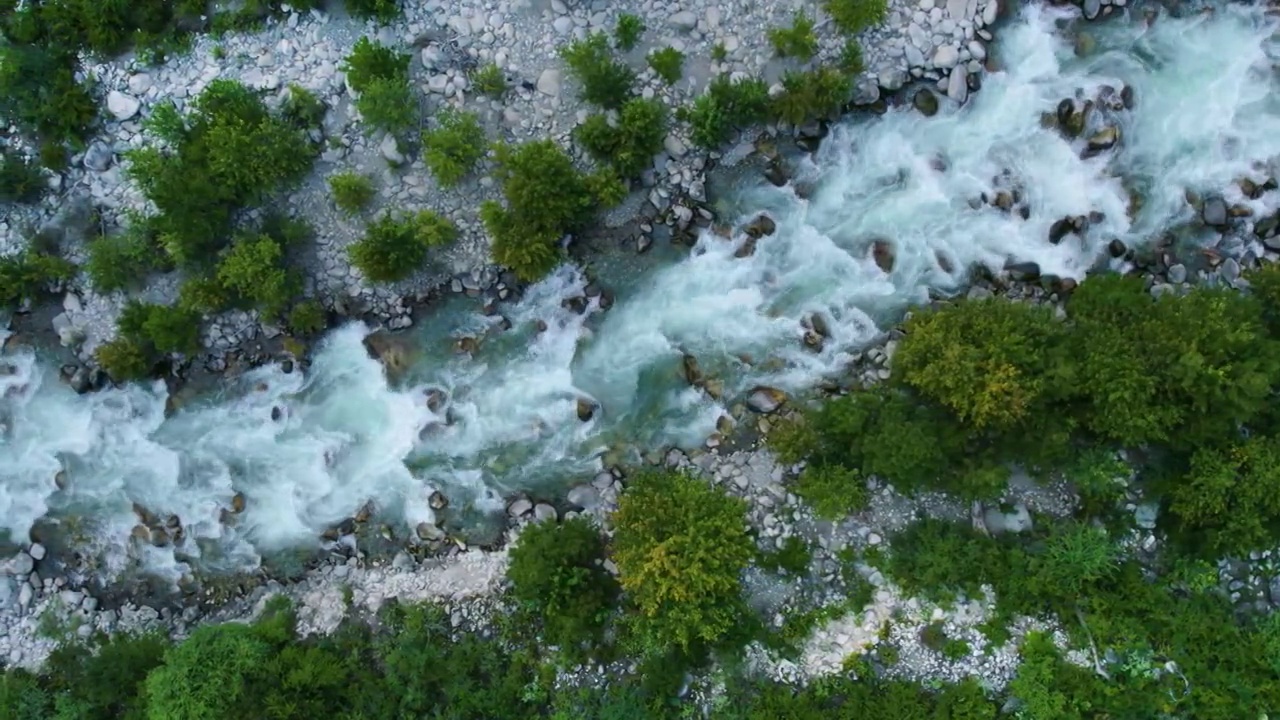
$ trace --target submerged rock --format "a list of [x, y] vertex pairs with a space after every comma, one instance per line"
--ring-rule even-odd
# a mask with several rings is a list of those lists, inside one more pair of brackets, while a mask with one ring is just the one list
[[578, 398], [576, 405], [576, 411], [578, 419], [583, 422], [588, 422], [593, 418], [599, 406], [592, 401], [584, 398]]
[[418, 538], [426, 542], [435, 542], [445, 539], [445, 532], [433, 523], [425, 522], [419, 522], [415, 529], [415, 532]]
[[1013, 280], [1026, 282], [1033, 281], [1039, 278], [1041, 274], [1040, 266], [1034, 262], [1029, 261], [1009, 263], [1005, 266], [1005, 270]]
[[246, 507], [246, 496], [241, 492], [236, 492], [233, 496], [231, 503], [231, 508], [234, 513], [238, 514], [243, 512]]
[[746, 401], [747, 407], [754, 412], [762, 414], [770, 414], [775, 412], [785, 404], [788, 398], [785, 392], [776, 388], [765, 386], [757, 386], [750, 391]]
[[1226, 225], [1228, 218], [1228, 210], [1225, 201], [1219, 197], [1213, 197], [1205, 200], [1201, 212], [1201, 218], [1206, 225], [1217, 227], [1222, 227]]
[[877, 266], [885, 273], [891, 273], [895, 265], [896, 257], [892, 244], [886, 240], [875, 240], [872, 244], [872, 256]]
[[912, 99], [912, 103], [916, 110], [926, 117], [932, 117], [938, 112], [939, 106], [939, 102], [936, 95], [930, 90], [926, 88], [916, 92]]
[[705, 379], [697, 359], [695, 356], [685, 353], [682, 357], [682, 373], [684, 378], [688, 384], [695, 387], [701, 385]]
[[365, 337], [363, 343], [368, 353], [382, 364], [389, 378], [393, 379], [398, 377], [410, 366], [415, 352], [404, 337], [393, 335], [386, 331], [380, 330]]
[[1110, 126], [1103, 129], [1095, 133], [1088, 138], [1086, 148], [1084, 153], [1084, 157], [1091, 157], [1112, 148], [1120, 140], [1120, 131], [1118, 127]]
[[764, 214], [760, 214], [744, 227], [744, 231], [748, 237], [757, 239], [764, 236], [771, 235], [776, 231], [776, 223], [772, 218]]

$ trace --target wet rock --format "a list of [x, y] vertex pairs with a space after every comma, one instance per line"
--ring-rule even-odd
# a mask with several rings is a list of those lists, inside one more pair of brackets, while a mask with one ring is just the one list
[[704, 382], [705, 378], [702, 372], [698, 361], [696, 357], [686, 353], [682, 355], [682, 373], [684, 378], [688, 384], [695, 387], [700, 385]]
[[746, 225], [743, 230], [745, 234], [749, 237], [758, 239], [765, 236], [772, 235], [776, 230], [776, 223], [772, 218], [762, 213]]
[[831, 337], [830, 329], [824, 316], [820, 313], [814, 313], [808, 316], [808, 324], [815, 332], [824, 337]]
[[803, 334], [803, 343], [806, 348], [815, 352], [819, 352], [823, 349], [824, 341], [823, 336], [813, 330], [805, 330]]
[[757, 247], [758, 238], [748, 234], [740, 246], [734, 251], [734, 257], [740, 259], [753, 256]]
[[54, 477], [54, 481], [55, 487], [59, 490], [66, 490], [68, 483], [68, 475], [65, 469], [57, 472]]
[[575, 297], [565, 298], [561, 303], [561, 307], [574, 313], [580, 315], [584, 313], [587, 309], [590, 301], [584, 296], [573, 296]]
[[32, 556], [25, 552], [19, 552], [0, 565], [0, 573], [18, 577], [29, 575], [34, 569], [35, 561]]
[[271, 412], [271, 418], [273, 422], [278, 422], [284, 417], [284, 413], [281, 407], [277, 406], [273, 406]]
[[455, 341], [454, 347], [456, 352], [464, 354], [469, 354], [474, 355], [480, 349], [480, 342], [478, 338], [470, 336], [465, 336]]
[[1128, 250], [1124, 242], [1118, 239], [1112, 239], [1108, 245], [1108, 253], [1114, 258], [1119, 258], [1124, 256]]
[[1008, 213], [1014, 205], [1014, 199], [1012, 193], [1006, 190], [1000, 190], [995, 195], [991, 203], [995, 207]]
[[875, 264], [885, 273], [891, 273], [894, 267], [896, 259], [895, 253], [892, 244], [886, 240], [875, 240], [872, 244], [872, 254]]
[[545, 503], [538, 503], [533, 510], [535, 522], [545, 522], [549, 521], [554, 522], [558, 519], [558, 515], [553, 506]]
[[1084, 153], [1084, 157], [1091, 157], [1111, 149], [1118, 141], [1120, 137], [1120, 132], [1118, 127], [1114, 126], [1109, 126], [1095, 133], [1088, 138], [1086, 147]]
[[567, 502], [571, 505], [586, 511], [590, 511], [599, 507], [601, 502], [600, 491], [591, 485], [580, 485], [570, 489], [567, 495]]
[[293, 359], [286, 359], [281, 362], [281, 369], [284, 374], [292, 374], [294, 370], [295, 366]]
[[578, 398], [576, 405], [576, 411], [578, 419], [583, 422], [588, 422], [593, 418], [598, 407], [596, 403], [584, 398]]
[[932, 117], [938, 112], [939, 106], [939, 102], [937, 96], [930, 90], [926, 88], [916, 92], [912, 99], [912, 103], [916, 110], [927, 117]]
[[766, 386], [757, 386], [751, 390], [746, 400], [746, 405], [751, 411], [762, 414], [772, 414], [784, 405], [788, 398], [784, 391]]
[[1074, 44], [1074, 51], [1077, 57], [1087, 57], [1094, 54], [1097, 43], [1093, 35], [1089, 33], [1081, 32], [1076, 36]]
[[526, 498], [516, 498], [508, 507], [508, 515], [513, 518], [519, 518], [524, 516], [531, 512], [533, 508], [533, 503]]
[[393, 335], [386, 331], [380, 330], [369, 335], [364, 339], [363, 343], [368, 353], [382, 364], [389, 378], [398, 378], [411, 364], [415, 352], [404, 337]]
[[448, 499], [444, 494], [437, 490], [438, 491], [432, 491], [428, 498], [428, 504], [431, 509], [436, 510], [442, 510], [448, 506]]
[[1060, 243], [1063, 238], [1072, 233], [1075, 232], [1076, 228], [1072, 218], [1064, 217], [1054, 222], [1050, 227], [1048, 238], [1050, 243], [1055, 245]]
[[238, 514], [243, 512], [246, 507], [246, 496], [241, 492], [236, 492], [233, 496], [231, 503], [231, 508], [234, 513]]
[[1179, 263], [1170, 266], [1166, 273], [1168, 281], [1172, 283], [1179, 284], [1186, 281], [1188, 273], [1187, 269], [1184, 264]]
[[433, 523], [425, 522], [419, 522], [415, 528], [415, 533], [420, 540], [427, 542], [438, 542], [445, 538], [445, 532]]
[[439, 413], [441, 409], [445, 406], [448, 396], [444, 390], [437, 388], [428, 388], [424, 392], [427, 408], [433, 413]]
[[782, 161], [771, 161], [764, 173], [765, 178], [773, 185], [777, 187], [784, 187], [790, 180], [790, 174]]
[[1101, 0], [1083, 0], [1082, 5], [1083, 14], [1087, 20], [1093, 20], [1097, 18], [1101, 12]]
[[1221, 197], [1213, 197], [1205, 200], [1201, 212], [1201, 218], [1206, 225], [1217, 227], [1222, 227], [1226, 226], [1228, 218], [1228, 212], [1226, 204]]
[[1005, 266], [1005, 270], [1013, 280], [1018, 281], [1028, 282], [1036, 280], [1040, 277], [1041, 271], [1038, 263], [1027, 261], [1010, 263]]
[[1132, 86], [1126, 85], [1121, 88], [1120, 95], [1121, 102], [1125, 109], [1132, 110], [1135, 104], [1135, 95]]
[[1249, 199], [1256, 199], [1262, 195], [1264, 191], [1260, 185], [1249, 178], [1242, 178], [1237, 184], [1242, 194]]

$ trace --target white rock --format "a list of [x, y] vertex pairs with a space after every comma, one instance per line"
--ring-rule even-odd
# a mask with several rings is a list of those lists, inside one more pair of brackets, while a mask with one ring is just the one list
[[986, 51], [982, 43], [976, 40], [974, 40], [969, 42], [968, 47], [970, 53], [972, 57], [980, 61], [986, 59]]
[[967, 99], [968, 92], [967, 77], [967, 69], [963, 66], [958, 66], [953, 69], [948, 80], [946, 91], [949, 97], [959, 103], [964, 103]]
[[42, 560], [46, 555], [46, 549], [41, 543], [33, 543], [28, 550], [28, 554], [36, 561]]
[[982, 12], [982, 20], [984, 25], [988, 26], [993, 24], [997, 19], [999, 10], [999, 6], [996, 0], [987, 0], [987, 3]]
[[152, 79], [150, 74], [144, 72], [135, 74], [129, 77], [127, 82], [130, 92], [136, 95], [144, 95], [152, 86]]
[[34, 591], [31, 585], [27, 583], [22, 583], [19, 589], [18, 596], [18, 602], [21, 607], [27, 607], [33, 599], [34, 595]]
[[113, 90], [108, 93], [107, 100], [107, 109], [115, 119], [122, 121], [130, 119], [137, 115], [141, 105], [138, 99], [119, 91]]
[[448, 76], [444, 74], [435, 74], [430, 77], [427, 82], [427, 87], [428, 91], [438, 94], [444, 94], [449, 82]]
[[558, 69], [550, 68], [546, 68], [540, 75], [536, 84], [537, 90], [545, 95], [552, 97], [559, 97], [561, 90], [561, 73]]
[[721, 20], [721, 11], [718, 5], [711, 5], [706, 9], [705, 14], [706, 21], [708, 28], [713, 30], [719, 27]]
[[938, 47], [932, 59], [933, 64], [938, 68], [949, 69], [956, 66], [959, 60], [959, 52], [956, 47], [949, 45], [943, 45]]
[[405, 158], [399, 150], [397, 141], [394, 135], [386, 134], [380, 144], [379, 149], [382, 155], [388, 162], [398, 166], [405, 162]]
[[553, 28], [559, 35], [567, 35], [573, 30], [573, 22], [571, 18], [562, 14], [553, 21]]
[[538, 503], [534, 509], [534, 517], [537, 522], [555, 521], [557, 518], [557, 513], [553, 506], [545, 503]]
[[83, 312], [83, 307], [79, 296], [69, 291], [64, 297], [63, 302], [63, 307], [66, 312], [72, 314], [77, 314]]
[[0, 566], [0, 572], [10, 575], [17, 576], [24, 576], [32, 572], [34, 568], [34, 560], [30, 555], [25, 552], [19, 552]]
[[697, 25], [697, 18], [692, 11], [682, 10], [671, 15], [668, 20], [668, 23], [675, 28], [683, 30], [693, 30]]
[[674, 158], [679, 158], [684, 156], [687, 151], [685, 144], [674, 134], [668, 134], [664, 140], [664, 148], [669, 155]]

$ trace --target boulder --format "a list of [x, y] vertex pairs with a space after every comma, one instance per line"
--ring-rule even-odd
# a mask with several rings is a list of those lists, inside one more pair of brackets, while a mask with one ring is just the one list
[[1030, 282], [1038, 279], [1041, 273], [1039, 265], [1034, 262], [1028, 261], [1026, 262], [1016, 262], [1010, 263], [1005, 266], [1005, 271], [1009, 274], [1010, 278], [1016, 281]]
[[558, 518], [558, 514], [554, 507], [546, 503], [538, 503], [533, 510], [535, 522], [544, 522], [548, 521], [555, 522]]
[[445, 532], [433, 523], [425, 522], [419, 522], [415, 528], [415, 533], [420, 540], [427, 542], [435, 542], [445, 539]]
[[28, 553], [20, 551], [0, 565], [0, 573], [13, 576], [25, 576], [29, 574], [34, 570], [35, 562], [34, 558]]
[[388, 132], [383, 138], [380, 144], [379, 149], [382, 156], [387, 162], [393, 166], [399, 166], [404, 164], [406, 159], [402, 152], [400, 151], [396, 137]]
[[233, 495], [231, 503], [232, 512], [239, 514], [245, 510], [246, 506], [246, 497], [242, 492], [238, 492]]
[[776, 231], [776, 224], [774, 220], [765, 214], [761, 214], [744, 226], [744, 231], [748, 237], [757, 239], [764, 236], [771, 235]]
[[917, 91], [913, 97], [912, 102], [916, 110], [926, 117], [931, 117], [936, 114], [939, 108], [939, 102], [936, 95], [928, 88]]
[[570, 489], [567, 495], [567, 502], [571, 505], [586, 511], [590, 511], [599, 507], [601, 500], [599, 491], [591, 485], [580, 485]]
[[700, 368], [697, 358], [690, 354], [686, 353], [682, 355], [682, 374], [687, 383], [692, 386], [699, 386], [704, 382], [705, 378]]
[[1202, 221], [1207, 225], [1215, 227], [1223, 227], [1227, 225], [1228, 217], [1228, 210], [1225, 201], [1219, 197], [1213, 197], [1205, 200], [1201, 212]]
[[142, 106], [139, 100], [125, 93], [112, 89], [107, 96], [107, 110], [118, 121], [128, 120], [136, 116]]
[[958, 103], [962, 104], [966, 102], [969, 92], [969, 76], [965, 65], [959, 65], [951, 69], [947, 84], [947, 93], [949, 98]]
[[508, 507], [508, 515], [513, 518], [519, 518], [524, 516], [531, 512], [533, 508], [533, 503], [526, 498], [516, 498]]
[[97, 172], [103, 172], [109, 169], [114, 160], [114, 153], [110, 145], [104, 142], [96, 141], [90, 145], [83, 156], [82, 163], [86, 169]]
[[891, 273], [895, 265], [896, 259], [895, 253], [892, 244], [886, 240], [875, 240], [872, 244], [872, 256], [877, 266], [885, 273]]
[[1112, 239], [1108, 245], [1108, 253], [1114, 258], [1119, 258], [1124, 256], [1128, 251], [1127, 247], [1124, 242], [1118, 239]]
[[766, 386], [757, 386], [750, 391], [745, 404], [751, 411], [762, 414], [772, 414], [784, 405], [788, 398], [784, 391]]
[[1023, 503], [1018, 503], [1008, 512], [1004, 512], [998, 507], [987, 508], [983, 514], [983, 522], [988, 532], [995, 536], [1004, 533], [1020, 533], [1031, 529], [1033, 522], [1028, 508]]
[[597, 403], [585, 398], [578, 398], [576, 404], [576, 413], [579, 420], [583, 422], [588, 422], [593, 418], [598, 407]]
[[410, 365], [415, 352], [405, 338], [391, 334], [387, 331], [380, 330], [365, 337], [363, 343], [370, 356], [380, 361], [384, 368], [388, 377], [393, 379], [399, 377]]
[[1118, 127], [1114, 126], [1110, 126], [1102, 129], [1092, 135], [1088, 138], [1086, 147], [1083, 156], [1088, 158], [1110, 149], [1119, 141], [1120, 135], [1120, 131]]
[[438, 491], [432, 491], [428, 498], [428, 505], [434, 510], [442, 510], [448, 506], [448, 499], [444, 494], [437, 490]]

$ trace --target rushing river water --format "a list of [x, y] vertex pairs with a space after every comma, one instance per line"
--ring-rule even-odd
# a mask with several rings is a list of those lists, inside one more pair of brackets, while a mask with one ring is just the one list
[[[614, 308], [577, 313], [562, 306], [563, 299], [584, 294], [584, 278], [567, 266], [502, 310], [512, 327], [500, 333], [472, 300], [452, 298], [409, 333], [418, 351], [413, 366], [392, 386], [361, 343], [369, 329], [355, 324], [336, 329], [321, 343], [308, 374], [261, 367], [165, 419], [163, 387], [139, 385], [79, 397], [56, 379], [56, 368], [23, 350], [3, 357], [14, 371], [0, 378], [0, 527], [21, 542], [37, 522], [60, 523], [58, 534], [90, 545], [111, 573], [138, 558], [155, 571], [183, 572], [182, 562], [222, 569], [254, 566], [263, 554], [318, 545], [320, 533], [370, 501], [399, 534], [436, 517], [428, 498], [436, 488], [450, 499], [450, 512], [500, 513], [503, 494], [516, 489], [552, 494], [595, 470], [607, 448], [701, 444], [730, 405], [756, 384], [800, 392], [839, 372], [906, 305], [964, 287], [966, 269], [980, 263], [998, 270], [1009, 261], [1035, 261], [1046, 274], [1081, 279], [1116, 237], [1132, 245], [1193, 217], [1184, 190], [1232, 193], [1235, 179], [1270, 176], [1260, 165], [1280, 154], [1280, 116], [1273, 98], [1274, 24], [1259, 11], [1235, 6], [1182, 19], [1117, 20], [1088, 26], [1097, 48], [1080, 58], [1057, 23], [1068, 15], [1030, 9], [1001, 29], [994, 52], [1000, 67], [963, 109], [947, 103], [930, 119], [907, 107], [837, 126], [798, 176], [813, 189], [806, 199], [754, 178], [724, 200], [746, 220], [765, 210], [778, 224], [749, 257], [734, 257], [741, 243], [706, 234], [691, 254], [667, 247], [642, 270], [618, 258], [596, 269], [600, 282], [617, 294]], [[1083, 140], [1068, 141], [1041, 121], [1064, 97], [1097, 97], [1103, 85], [1118, 88], [1133, 87], [1135, 107], [1108, 113], [1120, 124], [1122, 141], [1112, 150], [1082, 160]], [[130, 538], [138, 524], [134, 504], [163, 519], [180, 517], [184, 535], [176, 550]], [[684, 383], [680, 371], [683, 352], [698, 357], [705, 373], [724, 382], [722, 402]], [[1046, 240], [1055, 219], [1094, 213], [1089, 232], [1054, 245]], [[831, 335], [819, 353], [804, 348], [802, 319], [822, 314]], [[1006, 212], [974, 200], [1016, 186], [1028, 212]], [[893, 244], [893, 271], [882, 272], [871, 252], [876, 238]], [[454, 338], [484, 336], [473, 358], [453, 352]], [[1131, 224], [1129, 188], [1139, 189], [1145, 201]], [[577, 418], [580, 398], [599, 406], [590, 422]], [[424, 401], [429, 388], [442, 390], [437, 408]], [[245, 508], [229, 522], [226, 511], [242, 500]], [[1273, 199], [1250, 201], [1260, 211]]]

